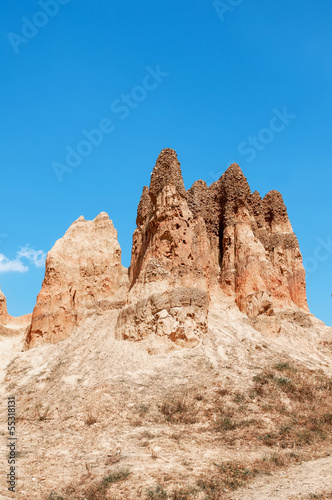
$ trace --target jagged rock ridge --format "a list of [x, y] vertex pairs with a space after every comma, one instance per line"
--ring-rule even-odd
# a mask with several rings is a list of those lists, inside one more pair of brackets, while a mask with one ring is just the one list
[[128, 306], [120, 312], [116, 332], [117, 338], [139, 340], [150, 337], [150, 343], [164, 341], [164, 348], [172, 347], [172, 342], [181, 346], [193, 346], [197, 344], [201, 335], [207, 332], [208, 294], [209, 260], [208, 261], [209, 242], [204, 220], [200, 217], [194, 217], [188, 206], [187, 196], [182, 177], [180, 165], [175, 152], [170, 149], [165, 149], [160, 154], [152, 173], [150, 187], [144, 187], [137, 214], [137, 228], [134, 233], [131, 264], [129, 276], [130, 288], [127, 299]]
[[279, 308], [293, 308], [308, 311], [305, 284], [305, 273], [297, 240], [289, 220], [286, 208], [280, 193], [273, 190], [262, 199], [257, 191], [252, 193], [246, 178], [237, 164], [232, 164], [218, 181], [209, 186], [202, 180], [196, 181], [187, 193], [184, 185], [179, 161], [173, 149], [163, 149], [152, 172], [150, 186], [144, 186], [138, 208], [129, 275], [121, 265], [121, 252], [114, 227], [106, 214], [101, 214], [93, 221], [85, 221], [82, 217], [75, 221], [62, 239], [57, 242], [47, 257], [45, 278], [33, 312], [32, 323], [27, 336], [27, 343], [30, 347], [42, 342], [57, 342], [67, 337], [78, 323], [89, 314], [95, 314], [111, 308], [119, 309], [115, 338], [146, 342], [150, 353], [180, 347], [194, 347], [208, 331], [208, 315], [210, 298], [221, 293], [246, 314], [255, 328], [275, 336], [280, 332]]
[[276, 191], [271, 191], [262, 199], [256, 190], [253, 194], [238, 164], [232, 164], [219, 180], [209, 187], [202, 181], [196, 182], [188, 192], [189, 207], [195, 215], [203, 217], [209, 234], [212, 250], [213, 267], [221, 288], [226, 293], [233, 296], [239, 308], [251, 318], [258, 329], [278, 333], [280, 326], [274, 312], [275, 308], [296, 306], [307, 311], [305, 275], [297, 239], [292, 229], [281, 194]]

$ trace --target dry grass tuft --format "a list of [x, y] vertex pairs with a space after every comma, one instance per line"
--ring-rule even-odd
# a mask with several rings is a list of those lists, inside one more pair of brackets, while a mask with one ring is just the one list
[[85, 422], [86, 425], [90, 426], [96, 423], [97, 422], [97, 418], [95, 414], [93, 412], [91, 408], [89, 408], [86, 415]]
[[121, 481], [125, 480], [130, 476], [131, 472], [127, 469], [122, 468], [121, 470], [120, 468], [105, 476], [102, 480], [91, 485], [87, 487], [82, 486], [82, 480], [78, 486], [71, 485], [66, 488], [66, 496], [62, 496], [56, 493], [52, 492], [46, 500], [106, 500], [107, 496], [107, 491], [110, 486]]
[[181, 395], [172, 399], [170, 398], [165, 400], [160, 404], [159, 409], [164, 416], [167, 422], [174, 423], [179, 423], [192, 424], [197, 421], [195, 407], [191, 405], [186, 397]]
[[50, 406], [48, 405], [47, 407], [43, 408], [43, 406], [39, 404], [35, 406], [37, 407], [36, 408], [37, 418], [39, 421], [43, 421], [50, 420], [49, 414], [50, 412]]

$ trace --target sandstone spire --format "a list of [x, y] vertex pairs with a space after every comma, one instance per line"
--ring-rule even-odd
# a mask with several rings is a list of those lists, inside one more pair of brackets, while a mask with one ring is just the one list
[[151, 176], [149, 191], [150, 196], [153, 202], [155, 202], [158, 194], [162, 191], [164, 187], [171, 185], [175, 187], [177, 192], [184, 197], [186, 197], [186, 192], [182, 176], [181, 167], [175, 151], [169, 148], [165, 148], [160, 152]]
[[[121, 254], [116, 232], [107, 214], [102, 213], [93, 221], [86, 221], [80, 216], [48, 254], [44, 281], [33, 312], [32, 323], [27, 335], [27, 345], [33, 346], [40, 342], [57, 342], [66, 338], [87, 315], [113, 308], [120, 309], [116, 326], [116, 338], [145, 341], [150, 352], [197, 345], [207, 331], [209, 300], [223, 295], [236, 304], [258, 330], [277, 335], [280, 329], [278, 310], [285, 307], [299, 307], [307, 311], [305, 275], [298, 243], [289, 220], [286, 207], [280, 193], [271, 190], [263, 199], [257, 191], [251, 192], [248, 182], [238, 164], [232, 164], [218, 181], [209, 186], [200, 179], [186, 192], [178, 159], [174, 150], [166, 148], [160, 153], [152, 173], [149, 187], [144, 186], [138, 207], [129, 274], [121, 265]], [[0, 294], [0, 317], [6, 315], [5, 298]]]
[[45, 277], [33, 312], [31, 325], [27, 334], [26, 340], [28, 347], [32, 347], [39, 343], [49, 342], [56, 343], [68, 337], [76, 325], [89, 314], [98, 313], [109, 309], [121, 307], [124, 303], [124, 294], [127, 287], [127, 273], [121, 264], [121, 251], [117, 238], [117, 232], [107, 214], [103, 212], [92, 221], [86, 221], [82, 216], [73, 223], [62, 238], [56, 242], [54, 246], [47, 256], [46, 263]]
[[149, 337], [163, 342], [166, 349], [171, 348], [175, 345], [195, 345], [207, 330], [208, 285], [209, 267], [208, 257], [209, 253], [209, 243], [204, 220], [200, 217], [194, 217], [188, 206], [180, 165], [175, 152], [169, 148], [160, 153], [152, 173], [150, 188], [144, 188], [138, 209], [137, 220], [137, 227], [134, 233], [130, 274], [130, 290], [128, 296], [128, 307], [120, 312], [117, 327], [117, 337], [140, 340]]
[[209, 235], [211, 247], [211, 266], [214, 270], [211, 275], [217, 276], [222, 290], [233, 296], [240, 309], [248, 315], [258, 329], [270, 330], [277, 334], [280, 327], [274, 313], [275, 308], [296, 305], [307, 311], [305, 284], [305, 274], [296, 236], [293, 232], [282, 197], [276, 190], [269, 193], [262, 199], [257, 191], [252, 194], [246, 178], [237, 164], [232, 164], [220, 178], [208, 188], [201, 180], [188, 191], [188, 202], [194, 214], [204, 218]]

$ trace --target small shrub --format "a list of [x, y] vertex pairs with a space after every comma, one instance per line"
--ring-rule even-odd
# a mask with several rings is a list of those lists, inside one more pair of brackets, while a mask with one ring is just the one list
[[284, 436], [290, 434], [291, 430], [292, 430], [292, 426], [288, 425], [284, 425], [279, 428], [279, 434], [280, 436]]
[[130, 475], [130, 471], [127, 469], [118, 469], [118, 470], [108, 475], [102, 480], [101, 485], [102, 488], [107, 488], [113, 483], [118, 482], [125, 479]]
[[126, 479], [130, 475], [130, 471], [127, 469], [119, 469], [111, 473], [103, 478], [101, 482], [96, 484], [84, 492], [84, 500], [105, 500], [105, 495], [108, 488], [113, 484]]
[[235, 422], [228, 418], [222, 417], [218, 419], [215, 424], [215, 430], [218, 431], [230, 431], [236, 429], [237, 425]]
[[50, 408], [49, 404], [44, 410], [42, 407], [42, 405], [37, 405], [36, 407], [38, 416], [38, 420], [41, 421], [49, 420], [48, 414], [49, 415]]
[[277, 453], [273, 453], [273, 454], [263, 458], [263, 461], [268, 461], [273, 463], [278, 466], [282, 466], [285, 465], [285, 461], [283, 457]]
[[159, 408], [160, 412], [165, 416], [166, 421], [174, 423], [196, 423], [196, 418], [194, 408], [189, 406], [186, 401], [182, 396], [173, 400], [168, 399], [164, 401]]
[[227, 389], [219, 388], [217, 391], [217, 393], [221, 396], [225, 396], [229, 394], [229, 391]]
[[277, 370], [280, 371], [284, 371], [297, 372], [297, 369], [291, 365], [287, 362], [279, 362], [273, 367]]
[[233, 399], [234, 402], [238, 404], [243, 403], [241, 402], [245, 401], [245, 399], [244, 395], [243, 395], [239, 393], [235, 393], [235, 395]]
[[148, 439], [152, 439], [156, 436], [154, 434], [146, 430], [145, 429], [142, 433], [142, 437]]
[[140, 405], [138, 409], [138, 410], [140, 414], [144, 414], [148, 412], [149, 408], [149, 406], [147, 405]]
[[332, 425], [332, 413], [327, 413], [329, 414], [324, 414], [323, 417], [323, 422], [329, 425]]
[[85, 421], [86, 425], [90, 426], [91, 425], [95, 424], [97, 422], [97, 418], [92, 412], [92, 410], [88, 410], [87, 417], [86, 415]]
[[281, 387], [288, 386], [293, 383], [292, 382], [290, 379], [283, 377], [274, 377], [274, 381]]
[[259, 435], [258, 438], [263, 441], [264, 445], [269, 446], [271, 446], [270, 447], [274, 445], [278, 439], [278, 436], [275, 434], [271, 432], [269, 432], [262, 435]]
[[186, 488], [178, 488], [172, 491], [169, 498], [172, 500], [188, 500], [194, 498], [195, 495], [197, 491], [197, 489], [192, 487], [188, 487]]
[[195, 399], [198, 401], [203, 401], [204, 399], [204, 395], [202, 393], [198, 393], [195, 395]]
[[204, 475], [197, 481], [197, 484], [200, 489], [206, 493], [208, 499], [217, 500], [221, 499], [225, 489], [235, 490], [240, 487], [252, 477], [256, 474], [254, 471], [247, 468], [242, 464], [234, 462], [226, 462], [219, 464], [215, 463], [216, 471], [212, 472], [210, 476]]
[[164, 486], [158, 485], [155, 488], [151, 487], [147, 490], [147, 494], [148, 498], [156, 500], [160, 500], [167, 499], [167, 493], [163, 487]]

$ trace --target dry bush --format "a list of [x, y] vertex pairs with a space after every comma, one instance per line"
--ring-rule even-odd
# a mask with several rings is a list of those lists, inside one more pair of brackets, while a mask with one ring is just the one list
[[[320, 371], [313, 371], [303, 366], [291, 364], [287, 361], [281, 361], [273, 366], [268, 366], [264, 368], [253, 377], [252, 384], [243, 392], [233, 391], [218, 387], [210, 398], [205, 397], [204, 403], [201, 407], [196, 409], [191, 406], [191, 412], [195, 414], [195, 420], [201, 423], [205, 421], [209, 430], [215, 433], [219, 439], [228, 444], [233, 444], [238, 441], [238, 444], [253, 444], [272, 447], [278, 446], [284, 449], [298, 447], [305, 451], [317, 443], [325, 442], [327, 446], [332, 443], [332, 380]], [[174, 422], [174, 415], [168, 415], [169, 420]]]
[[148, 499], [161, 500], [167, 499], [172, 500], [189, 500], [196, 497], [196, 493], [200, 491], [200, 489], [196, 487], [177, 487], [170, 492], [167, 492], [162, 485], [158, 485], [155, 487], [151, 487], [146, 491], [146, 495]]
[[187, 487], [182, 487], [176, 488], [170, 493], [169, 498], [172, 500], [189, 500], [193, 498], [196, 498], [196, 493], [199, 491], [198, 488], [190, 487], [191, 486]]
[[50, 418], [49, 416], [50, 412], [50, 406], [48, 405], [47, 407], [43, 408], [43, 406], [41, 404], [37, 404], [36, 407], [37, 420], [42, 421], [49, 420]]
[[91, 408], [89, 408], [86, 415], [85, 421], [86, 425], [90, 426], [91, 425], [95, 424], [97, 421], [97, 416], [93, 412]]
[[107, 489], [113, 484], [123, 481], [129, 477], [131, 473], [128, 469], [119, 468], [110, 473], [100, 481], [93, 484], [88, 487], [84, 486], [85, 477], [76, 485], [71, 485], [67, 487], [65, 496], [63, 496], [53, 492], [47, 497], [47, 500], [106, 500]]
[[157, 485], [156, 487], [152, 487], [148, 488], [146, 494], [148, 499], [161, 500], [167, 499], [168, 496], [166, 491], [162, 485]]
[[245, 484], [249, 479], [255, 475], [253, 470], [239, 463], [233, 462], [225, 462], [220, 464], [215, 464], [215, 469], [208, 472], [201, 476], [201, 477], [197, 482], [198, 487], [205, 493], [208, 499], [215, 500], [219, 500], [224, 491], [229, 491], [234, 490]]
[[163, 401], [159, 406], [159, 410], [164, 416], [166, 420], [171, 423], [177, 423], [192, 424], [196, 422], [197, 420], [196, 416], [197, 412], [195, 408], [189, 401], [185, 396], [180, 395], [173, 398], [168, 398]]
[[127, 479], [131, 472], [127, 469], [119, 469], [111, 473], [104, 477], [104, 479], [84, 492], [84, 498], [87, 500], [104, 500], [107, 489], [113, 484]]

